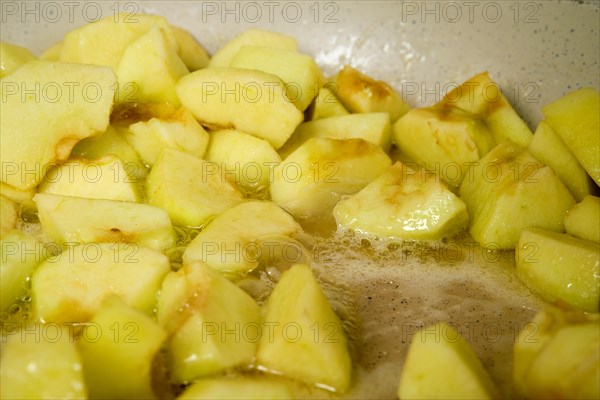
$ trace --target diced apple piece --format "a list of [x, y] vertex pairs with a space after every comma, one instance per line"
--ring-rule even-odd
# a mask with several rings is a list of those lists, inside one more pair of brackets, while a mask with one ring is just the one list
[[97, 337], [89, 338], [85, 335], [81, 336], [77, 343], [80, 352], [87, 389], [91, 398], [106, 399], [112, 398], [127, 399], [152, 399], [157, 398], [152, 386], [154, 359], [167, 336], [166, 331], [147, 315], [127, 305], [121, 300], [117, 298], [108, 298], [89, 322], [90, 330], [94, 329], [102, 333]]
[[600, 198], [595, 196], [585, 196], [581, 202], [577, 204], [571, 209], [567, 213], [564, 221], [566, 233], [579, 238], [600, 243]]
[[[243, 274], [257, 267], [263, 255], [259, 249], [260, 243], [278, 236], [286, 236], [293, 237], [299, 235], [302, 231], [300, 225], [287, 213], [274, 203], [269, 201], [249, 201], [232, 208], [218, 216], [204, 229], [197, 235], [187, 248], [183, 256], [184, 263], [200, 261], [212, 268], [225, 273]], [[274, 251], [281, 251], [281, 249], [274, 249]]]
[[535, 319], [521, 330], [515, 342], [513, 361], [513, 377], [518, 394], [527, 398], [551, 398], [558, 399], [587, 398], [591, 399], [600, 397], [600, 362], [598, 354], [600, 343], [600, 328], [598, 314], [586, 314], [572, 310], [567, 312], [556, 308], [547, 308], [536, 315]]
[[102, 19], [93, 23], [85, 25], [66, 34], [60, 53], [60, 61], [68, 62], [109, 66], [116, 70], [126, 47], [132, 43], [155, 26], [161, 29], [174, 49], [178, 49], [177, 41], [167, 20], [160, 16], [136, 13], [135, 15], [124, 13], [120, 13]]
[[320, 83], [324, 80], [323, 74], [314, 60], [310, 56], [294, 51], [273, 48], [253, 46], [243, 46], [233, 59], [230, 65], [232, 67], [258, 70], [278, 76], [284, 83], [288, 98], [297, 106], [300, 111], [304, 111], [316, 96], [319, 90]]
[[189, 109], [201, 123], [222, 128], [234, 128], [266, 140], [276, 149], [280, 148], [291, 135], [295, 129], [303, 120], [304, 116], [287, 97], [284, 84], [279, 77], [261, 71], [236, 68], [206, 68], [194, 72], [182, 78], [177, 85], [177, 93], [182, 104]]
[[219, 165], [222, 170], [228, 173], [232, 173], [238, 186], [245, 191], [259, 196], [268, 192], [273, 169], [281, 160], [280, 156], [267, 141], [236, 130], [219, 130], [211, 133], [210, 144], [206, 155], [206, 159]]
[[391, 163], [390, 159], [380, 147], [361, 139], [349, 139], [343, 140], [320, 138], [313, 138], [306, 141], [275, 168], [273, 181], [270, 189], [272, 199], [293, 215], [301, 219], [325, 215], [329, 215], [342, 195], [356, 193], [390, 167]]
[[177, 272], [172, 272], [165, 277], [159, 298], [157, 316], [158, 322], [172, 334], [169, 344], [171, 378], [176, 382], [189, 382], [197, 378], [215, 373], [236, 366], [250, 363], [254, 356], [261, 330], [259, 307], [253, 299], [241, 289], [217, 272], [201, 263], [187, 264]]
[[47, 61], [59, 61], [60, 57], [60, 52], [61, 54], [63, 44], [62, 41], [57, 43], [56, 43], [45, 50], [39, 57], [39, 59]]
[[542, 111], [549, 126], [553, 128], [563, 142], [571, 151], [594, 181], [600, 187], [600, 137], [598, 133], [600, 129], [600, 92], [592, 88], [581, 88], [543, 107]]
[[538, 126], [532, 140], [527, 148], [528, 152], [541, 162], [552, 168], [566, 186], [571, 192], [577, 201], [581, 201], [584, 197], [592, 192], [594, 187], [594, 183], [572, 153], [565, 145], [560, 138], [546, 122], [542, 121]]
[[518, 241], [522, 230], [528, 227], [538, 227], [560, 232], [564, 230], [564, 215], [576, 202], [568, 190], [552, 170], [538, 161], [522, 148], [511, 141], [506, 141], [495, 148], [469, 169], [460, 187], [460, 196], [467, 206], [470, 218], [470, 233], [478, 243], [500, 249], [513, 249]]
[[439, 171], [444, 181], [455, 187], [459, 186], [470, 163], [476, 162], [494, 147], [495, 143], [490, 133], [482, 121], [456, 109], [442, 110], [438, 108], [421, 108], [411, 110], [398, 120], [393, 126], [394, 140], [401, 152], [415, 162], [424, 163], [428, 170]]
[[382, 238], [395, 238], [411, 240], [436, 240], [453, 236], [468, 226], [468, 217], [465, 204], [442, 183], [438, 176], [412, 169], [398, 162], [355, 195], [339, 201], [332, 212], [337, 222], [342, 227]]
[[32, 60], [2, 80], [2, 117], [0, 121], [1, 142], [0, 159], [2, 164], [1, 181], [23, 190], [34, 187], [41, 181], [48, 166], [57, 161], [65, 161], [69, 156], [72, 148], [78, 141], [95, 133], [104, 131], [108, 125], [116, 79], [112, 69], [105, 67]]
[[435, 107], [442, 108], [457, 108], [479, 117], [483, 120], [497, 143], [510, 139], [525, 149], [534, 135], [527, 125], [516, 112], [503, 94], [498, 84], [491, 79], [486, 71], [472, 77], [456, 88], [445, 95]]
[[446, 323], [437, 323], [417, 331], [413, 337], [403, 369], [397, 394], [400, 399], [490, 399], [495, 398], [496, 390], [489, 376], [477, 356], [468, 344], [452, 326]]
[[170, 46], [168, 39], [158, 27], [154, 26], [149, 31], [125, 48], [117, 70], [120, 86], [119, 92], [116, 101], [123, 102], [139, 101], [160, 103], [164, 102], [179, 105], [179, 100], [175, 90], [175, 86], [178, 80], [189, 72], [186, 66], [176, 53], [176, 49]]
[[312, 120], [316, 120], [324, 118], [346, 115], [349, 114], [348, 110], [342, 105], [335, 95], [334, 91], [335, 89], [335, 84], [327, 83], [320, 89], [318, 94], [315, 99], [314, 108], [312, 115]]
[[34, 238], [23, 233], [17, 230], [14, 230], [2, 237], [0, 244], [0, 311], [4, 311], [22, 296], [26, 291], [26, 283], [27, 279], [32, 273], [34, 269], [43, 259], [47, 253], [40, 242]]
[[192, 71], [207, 67], [210, 59], [206, 51], [188, 31], [182, 28], [172, 26], [173, 33], [179, 45], [179, 49], [178, 54], [181, 59], [189, 70]]
[[3, 336], [2, 358], [0, 360], [0, 397], [4, 399], [87, 399], [87, 392], [84, 380], [81, 360], [74, 343], [71, 328], [60, 326], [56, 324], [46, 326], [36, 323], [30, 326], [25, 326], [22, 331], [11, 332], [9, 337]]
[[297, 44], [294, 38], [274, 32], [258, 29], [250, 29], [245, 31], [222, 46], [216, 54], [214, 54], [209, 63], [209, 67], [226, 67], [230, 66], [232, 60], [243, 46], [260, 46], [293, 51], [297, 50]]
[[385, 151], [389, 150], [391, 143], [391, 125], [389, 121], [389, 115], [386, 113], [365, 113], [361, 114], [351, 114], [305, 122], [299, 125], [292, 136], [280, 150], [280, 154], [285, 158], [299, 147], [303, 143], [310, 138], [354, 139], [355, 138], [363, 139], [380, 146]]
[[600, 304], [600, 244], [575, 238], [568, 235], [536, 228], [530, 228], [522, 231], [516, 252], [517, 274], [532, 290], [538, 293], [545, 299], [552, 302], [558, 300], [588, 312], [598, 312]]
[[303, 264], [296, 264], [282, 274], [280, 279], [270, 296], [264, 310], [264, 323], [273, 327], [261, 337], [257, 354], [257, 364], [267, 370], [282, 374], [310, 385], [316, 385], [333, 391], [342, 393], [349, 388], [351, 376], [351, 361], [347, 345], [347, 339], [341, 322], [331, 307], [322, 289], [314, 277], [311, 268]]
[[116, 156], [110, 155], [97, 160], [73, 159], [62, 165], [50, 168], [38, 188], [38, 192], [45, 193], [86, 198], [136, 202], [140, 200], [139, 190], [136, 186], [137, 182], [128, 175], [125, 164]]
[[5, 42], [0, 42], [0, 78], [1, 78], [12, 73], [22, 65], [37, 58], [26, 48]]
[[91, 199], [42, 193], [38, 193], [34, 198], [37, 206], [39, 219], [46, 234], [51, 240], [69, 245], [69, 243], [115, 242], [136, 243], [143, 246], [159, 250], [163, 250], [175, 244], [175, 234], [167, 213], [162, 209], [145, 204], [99, 199]]
[[12, 200], [0, 194], [0, 238], [15, 228], [18, 218], [18, 204]]
[[394, 89], [384, 82], [376, 80], [362, 73], [347, 64], [336, 76], [335, 82], [337, 87], [335, 93], [345, 107], [352, 112], [356, 113], [375, 112], [385, 112], [389, 114], [391, 123], [395, 122], [411, 108]]
[[186, 109], [183, 108], [164, 119], [158, 118], [153, 118], [147, 121], [140, 121], [129, 126], [129, 129], [123, 131], [125, 138], [136, 150], [144, 162], [148, 165], [153, 165], [160, 153], [166, 148], [171, 148], [185, 152], [198, 158], [202, 158], [206, 151], [209, 141], [209, 135], [200, 124], [196, 121], [191, 113]]
[[14, 187], [3, 182], [0, 182], [0, 194], [5, 197], [17, 203], [21, 203], [25, 201], [33, 200], [32, 199], [36, 192], [36, 188], [34, 187], [24, 190], [18, 189]]
[[149, 203], [167, 211], [174, 224], [196, 227], [203, 226], [209, 219], [242, 202], [243, 196], [232, 183], [228, 181], [217, 164], [199, 159], [186, 153], [171, 149], [165, 149], [157, 159], [147, 179], [147, 193]]
[[144, 312], [151, 313], [156, 303], [156, 297], [163, 278], [170, 269], [168, 258], [160, 252], [133, 244], [113, 243], [91, 243], [70, 247], [63, 252], [48, 259], [38, 266], [32, 278], [32, 290], [33, 308], [37, 317], [46, 322], [67, 322], [71, 323], [88, 321], [101, 306], [104, 300], [111, 295], [119, 296], [129, 305]]
[[145, 178], [148, 172], [145, 164], [141, 161], [139, 156], [136, 151], [112, 125], [109, 125], [105, 132], [82, 140], [76, 144], [71, 153], [71, 157], [76, 157], [92, 160], [100, 159], [106, 156], [115, 156], [121, 159], [124, 163], [124, 167], [129, 177], [133, 180], [140, 180]]
[[253, 377], [251, 378], [244, 377], [226, 378], [214, 378], [202, 379], [197, 381], [186, 389], [176, 400], [262, 400], [266, 399], [275, 400], [279, 400], [294, 399], [293, 393], [288, 386], [284, 382], [271, 379]]

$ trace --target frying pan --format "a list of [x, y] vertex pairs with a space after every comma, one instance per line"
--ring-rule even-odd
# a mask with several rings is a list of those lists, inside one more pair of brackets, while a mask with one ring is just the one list
[[[326, 74], [334, 74], [343, 64], [350, 64], [368, 74], [392, 84], [414, 108], [431, 105], [459, 84], [478, 72], [487, 71], [500, 85], [505, 95], [533, 130], [541, 118], [541, 106], [583, 85], [600, 88], [600, 2], [582, 1], [185, 1], [56, 1], [2, 1], [0, 39], [31, 48], [38, 55], [74, 28], [120, 11], [133, 14], [146, 12], [164, 15], [171, 23], [189, 30], [211, 54], [237, 34], [249, 28], [264, 28], [295, 36], [303, 52], [313, 55]], [[404, 357], [415, 330], [423, 325], [442, 320], [453, 322], [473, 347], [496, 384], [502, 398], [515, 397], [511, 382], [512, 345], [518, 332], [544, 304], [515, 278], [512, 252], [494, 253], [471, 244], [468, 237], [428, 246], [391, 246], [347, 237], [317, 239], [313, 253], [319, 277], [336, 309], [344, 320], [352, 340], [356, 379], [348, 398], [394, 398]]]

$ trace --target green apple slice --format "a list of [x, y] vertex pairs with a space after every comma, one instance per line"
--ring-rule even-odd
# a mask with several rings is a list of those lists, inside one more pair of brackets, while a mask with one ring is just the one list
[[598, 223], [600, 220], [600, 198], [595, 196], [585, 196], [581, 202], [575, 205], [572, 209], [568, 210], [564, 221], [566, 233], [573, 236], [598, 243], [600, 243], [600, 224]]
[[291, 51], [297, 51], [297, 43], [294, 38], [278, 33], [260, 29], [248, 29], [243, 32], [228, 42], [215, 53], [209, 62], [209, 67], [228, 67], [235, 56], [243, 46], [260, 46], [274, 48]]
[[299, 219], [303, 219], [321, 216], [330, 216], [333, 208], [343, 195], [356, 193], [390, 167], [391, 163], [390, 159], [380, 147], [362, 139], [347, 139], [343, 140], [323, 138], [310, 138], [275, 168], [273, 180], [270, 189], [272, 199], [282, 207]]
[[175, 233], [168, 215], [164, 210], [150, 205], [129, 202], [99, 199], [91, 199], [42, 193], [38, 193], [34, 198], [38, 209], [38, 215], [45, 233], [50, 239], [63, 244], [74, 244], [100, 242], [117, 242], [134, 243], [159, 250], [169, 248], [175, 244]]
[[19, 209], [17, 203], [4, 195], [0, 195], [0, 238], [15, 228], [18, 219], [18, 215]]
[[397, 121], [393, 126], [394, 140], [400, 151], [413, 161], [420, 163], [429, 170], [437, 171], [446, 182], [455, 187], [459, 186], [470, 163], [476, 162], [494, 147], [495, 141], [486, 126], [481, 120], [458, 109], [442, 109], [433, 107], [429, 108], [412, 109]]
[[466, 205], [443, 184], [438, 176], [412, 169], [398, 162], [359, 192], [338, 202], [333, 211], [338, 225], [363, 233], [377, 236], [381, 238], [395, 238], [411, 240], [436, 240], [452, 236], [469, 226]]
[[495, 398], [496, 390], [489, 376], [478, 358], [469, 345], [452, 326], [446, 323], [438, 323], [419, 330], [413, 337], [403, 369], [398, 390], [398, 398], [405, 399], [489, 399]]
[[285, 86], [279, 77], [261, 71], [236, 68], [215, 68], [211, 67], [196, 71], [182, 78], [177, 84], [177, 93], [182, 104], [189, 109], [201, 123], [221, 128], [234, 128], [266, 140], [276, 149], [280, 148], [291, 135], [295, 129], [303, 120], [303, 113], [299, 111], [286, 95]]
[[178, 55], [190, 71], [194, 71], [208, 66], [210, 58], [206, 51], [188, 31], [182, 28], [172, 26], [172, 30], [176, 40], [179, 45]]
[[247, 193], [260, 197], [264, 197], [268, 194], [273, 168], [281, 162], [281, 158], [275, 150], [266, 140], [258, 138], [240, 131], [229, 129], [212, 132], [209, 148], [206, 155], [206, 159], [219, 165], [222, 171], [234, 176], [239, 187]]
[[347, 64], [336, 76], [335, 83], [335, 93], [345, 107], [353, 113], [385, 112], [389, 114], [390, 120], [392, 123], [409, 111], [410, 107], [402, 98], [398, 93], [385, 82], [376, 80], [362, 73]]
[[83, 374], [81, 359], [74, 342], [73, 328], [56, 324], [45, 325], [37, 323], [29, 326], [23, 326], [21, 330], [16, 330], [7, 335], [5, 330], [3, 336], [2, 356], [0, 360], [0, 397], [4, 399], [84, 399], [88, 397]]
[[258, 266], [260, 261], [268, 255], [262, 255], [261, 243], [267, 241], [273, 251], [281, 252], [285, 251], [282, 244], [272, 241], [272, 237], [283, 236], [294, 237], [301, 233], [302, 229], [292, 216], [283, 210], [275, 203], [268, 201], [249, 201], [233, 207], [217, 217], [204, 229], [196, 236], [186, 249], [183, 258], [184, 263], [199, 261], [220, 272], [232, 274], [242, 274], [250, 271]]
[[[84, 330], [89, 328], [90, 333], [81, 335], [77, 343], [81, 358], [86, 383], [90, 398], [151, 399], [158, 398], [153, 390], [153, 364], [158, 352], [167, 336], [166, 332], [151, 317], [129, 306], [117, 298], [108, 298], [90, 321], [84, 326]], [[97, 332], [102, 332], [97, 336], [91, 336]]]
[[177, 54], [177, 48], [172, 46], [165, 32], [157, 26], [153, 26], [149, 31], [145, 33], [125, 48], [116, 70], [119, 80], [119, 91], [116, 97], [117, 102], [141, 102], [170, 103], [174, 105], [180, 105], [175, 89], [176, 82], [183, 76], [190, 72]]
[[254, 300], [246, 293], [219, 273], [200, 263], [185, 264], [178, 272], [172, 272], [165, 277], [159, 298], [157, 314], [158, 322], [165, 327], [171, 335], [168, 345], [170, 356], [170, 364], [171, 378], [176, 382], [189, 382], [199, 377], [216, 373], [233, 367], [250, 363], [254, 356], [261, 329], [260, 324], [260, 309]]
[[268, 326], [269, 330], [262, 335], [257, 354], [257, 362], [260, 367], [273, 372], [282, 374], [310, 385], [316, 385], [342, 394], [349, 388], [351, 376], [351, 363], [346, 335], [341, 322], [333, 310], [320, 286], [314, 277], [309, 266], [302, 264], [296, 264], [283, 273], [265, 305], [263, 325]]
[[460, 196], [467, 206], [470, 218], [470, 232], [474, 239], [484, 247], [499, 249], [509, 249], [514, 248], [523, 229], [530, 227], [538, 227], [560, 232], [564, 230], [564, 215], [575, 204], [575, 200], [569, 191], [551, 168], [542, 164], [521, 147], [509, 140], [500, 144], [479, 161], [471, 165], [460, 187]]
[[14, 230], [2, 237], [0, 243], [0, 311], [4, 311], [21, 297], [27, 290], [27, 281], [37, 265], [41, 263], [45, 257], [49, 256], [51, 251], [51, 247], [44, 247], [38, 240], [17, 230]]
[[46, 260], [38, 266], [32, 278], [32, 291], [33, 307], [36, 317], [43, 321], [52, 322], [83, 322], [89, 320], [101, 306], [103, 301], [110, 295], [116, 295], [122, 298], [130, 305], [144, 312], [151, 313], [156, 303], [156, 297], [163, 278], [170, 269], [168, 258], [160, 252], [133, 244], [113, 243], [92, 243], [70, 247], [59, 254]]
[[332, 117], [346, 115], [350, 114], [348, 111], [337, 98], [335, 94], [336, 85], [332, 82], [328, 82], [320, 89], [314, 103], [314, 107], [311, 120], [315, 120]]
[[140, 198], [140, 190], [137, 186], [138, 182], [128, 174], [126, 164], [120, 159], [113, 155], [108, 155], [100, 159], [95, 160], [77, 159], [72, 159], [64, 164], [49, 169], [43, 180], [38, 187], [38, 192], [67, 196], [71, 196], [83, 198], [115, 200], [120, 201], [138, 202]]
[[140, 121], [130, 125], [128, 129], [122, 129], [124, 138], [133, 146], [144, 162], [148, 165], [152, 166], [162, 151], [166, 148], [170, 148], [187, 153], [198, 158], [202, 158], [206, 151], [209, 140], [209, 135], [204, 129], [194, 118], [188, 110], [181, 108], [181, 109], [169, 115], [168, 118], [152, 118], [147, 121]]
[[600, 92], [593, 88], [583, 88], [570, 93], [559, 99], [543, 107], [542, 111], [548, 124], [558, 135], [579, 161], [583, 167], [596, 183], [600, 187], [600, 137], [598, 133], [600, 129]]
[[33, 188], [41, 181], [47, 170], [51, 166], [68, 158], [74, 145], [81, 139], [106, 130], [113, 101], [113, 95], [116, 83], [116, 76], [110, 68], [91, 65], [73, 64], [35, 60], [26, 64], [13, 73], [3, 78], [1, 82], [3, 100], [0, 127], [2, 145], [0, 149], [0, 160], [2, 164], [1, 181], [22, 190]]
[[22, 65], [37, 58], [26, 48], [5, 42], [0, 42], [0, 78], [10, 74], [20, 67]]
[[517, 274], [528, 286], [548, 301], [560, 301], [588, 312], [598, 312], [600, 304], [600, 244], [578, 239], [565, 234], [534, 228], [530, 228], [522, 231], [516, 252]]
[[317, 94], [320, 84], [324, 79], [322, 72], [314, 60], [310, 56], [294, 51], [267, 47], [251, 46], [243, 46], [238, 52], [232, 60], [230, 66], [236, 68], [241, 68], [258, 70], [275, 75], [281, 78], [285, 85], [288, 98], [297, 106], [300, 111], [305, 111]]
[[372, 113], [352, 114], [310, 121], [300, 124], [292, 136], [280, 150], [281, 158], [285, 158], [299, 147], [302, 143], [311, 138], [354, 139], [363, 139], [377, 145], [381, 146], [384, 151], [389, 150], [391, 143], [391, 136], [392, 132], [388, 113]]
[[202, 160], [183, 152], [172, 149], [165, 149], [157, 159], [146, 181], [148, 199], [149, 203], [167, 211], [174, 224], [186, 226], [199, 227], [204, 225], [209, 219], [242, 202], [243, 196], [232, 183], [227, 180], [218, 164]]

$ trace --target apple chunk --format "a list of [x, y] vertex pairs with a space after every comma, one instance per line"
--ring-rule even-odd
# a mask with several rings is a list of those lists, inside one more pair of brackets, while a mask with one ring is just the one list
[[209, 67], [228, 67], [235, 56], [243, 46], [258, 46], [274, 48], [292, 51], [297, 50], [297, 44], [294, 38], [278, 33], [260, 29], [249, 29], [240, 34], [228, 42], [215, 53], [209, 62]]
[[302, 143], [311, 138], [353, 139], [354, 138], [363, 139], [380, 146], [385, 151], [390, 149], [392, 131], [388, 113], [362, 113], [326, 118], [305, 122], [299, 125], [293, 135], [280, 150], [280, 154], [285, 158], [299, 147]]
[[296, 127], [303, 121], [303, 115], [290, 100], [286, 95], [285, 86], [279, 77], [261, 71], [236, 68], [206, 68], [194, 72], [180, 79], [177, 85], [177, 93], [182, 104], [191, 111], [198, 120], [202, 123], [222, 128], [234, 128], [266, 140], [276, 149], [280, 148], [291, 135]]
[[93, 243], [70, 247], [63, 252], [46, 260], [38, 266], [32, 278], [32, 289], [33, 307], [36, 317], [47, 322], [83, 322], [89, 320], [100, 307], [105, 299], [111, 295], [116, 295], [124, 299], [126, 303], [144, 312], [151, 313], [156, 303], [156, 297], [163, 278], [170, 269], [168, 257], [159, 252], [133, 244], [111, 243]]
[[496, 389], [480, 361], [469, 345], [452, 326], [446, 323], [437, 323], [417, 331], [413, 337], [403, 369], [398, 390], [398, 398], [405, 399], [489, 399], [495, 398]]
[[513, 377], [518, 394], [526, 398], [537, 399], [547, 398], [558, 399], [596, 399], [600, 397], [600, 363], [599, 359], [600, 341], [600, 321], [597, 313], [590, 314], [572, 310], [566, 311], [556, 308], [548, 307], [537, 314], [533, 321], [522, 329], [515, 342], [513, 360]]
[[26, 48], [5, 42], [0, 42], [0, 78], [10, 74], [20, 67], [22, 65], [37, 58]]
[[261, 242], [266, 241], [273, 247], [273, 251], [281, 252], [283, 248], [276, 246], [275, 238], [282, 236], [294, 237], [302, 232], [300, 225], [286, 212], [273, 202], [267, 201], [249, 201], [232, 208], [219, 215], [204, 229], [196, 236], [187, 248], [183, 256], [184, 263], [200, 261], [214, 269], [227, 273], [245, 273], [257, 267], [264, 256], [259, 248]]
[[400, 163], [397, 163], [359, 192], [338, 202], [333, 211], [338, 225], [363, 233], [370, 234], [383, 238], [396, 238], [412, 240], [434, 240], [451, 237], [468, 226], [468, 217], [465, 204], [444, 185], [437, 176], [412, 169]]
[[560, 301], [589, 312], [598, 312], [600, 304], [600, 244], [574, 238], [568, 235], [540, 229], [532, 228], [522, 231], [516, 254], [517, 274], [526, 284], [548, 301]]
[[177, 54], [177, 50], [172, 46], [164, 32], [159, 27], [155, 26], [125, 48], [116, 70], [119, 79], [120, 89], [116, 100], [120, 102], [154, 102], [158, 103], [165, 102], [180, 105], [175, 90], [176, 82], [189, 71]]
[[286, 93], [292, 102], [302, 111], [306, 110], [312, 101], [317, 95], [320, 83], [323, 79], [322, 73], [316, 63], [310, 56], [294, 51], [285, 50], [266, 47], [250, 46], [243, 46], [233, 59], [230, 65], [232, 67], [258, 70], [278, 76], [283, 80], [286, 88]]
[[18, 204], [14, 201], [3, 195], [0, 195], [0, 238], [15, 228], [18, 218], [19, 218], [18, 213], [19, 209]]
[[0, 134], [2, 145], [0, 149], [0, 161], [2, 165], [0, 180], [19, 189], [28, 189], [37, 185], [42, 179], [47, 169], [53, 164], [67, 159], [73, 147], [79, 140], [105, 130], [108, 126], [116, 80], [116, 76], [110, 68], [97, 66], [44, 61], [31, 61], [1, 80], [2, 114], [0, 121]]
[[308, 266], [303, 264], [296, 264], [282, 274], [280, 279], [270, 296], [264, 310], [264, 324], [272, 327], [269, 333], [261, 337], [257, 354], [257, 363], [264, 368], [311, 385], [317, 385], [341, 393], [347, 390], [350, 384], [351, 372], [351, 360], [349, 355], [347, 338], [340, 320], [331, 307], [322, 289]]
[[168, 345], [170, 357], [171, 377], [175, 382], [189, 382], [199, 377], [216, 373], [229, 368], [250, 363], [253, 359], [261, 329], [259, 325], [260, 309], [254, 300], [246, 293], [219, 273], [200, 263], [191, 263], [176, 272], [172, 272], [165, 277], [158, 302], [157, 317], [158, 321], [171, 335]]
[[566, 95], [550, 104], [544, 106], [542, 110], [547, 122], [556, 132], [579, 161], [583, 167], [596, 183], [600, 187], [600, 137], [598, 133], [600, 129], [600, 92], [592, 88], [582, 88]]
[[[162, 209], [145, 204], [99, 199], [91, 199], [42, 193], [38, 193], [34, 198], [38, 209], [39, 218], [46, 234], [53, 240], [62, 244], [101, 242], [117, 242], [134, 243], [159, 250], [165, 249], [175, 244], [175, 234], [167, 213]], [[77, 209], [77, 213], [72, 212]]]
[[595, 196], [585, 196], [583, 200], [568, 211], [565, 217], [565, 227], [566, 233], [582, 239], [600, 243], [600, 224], [598, 223], [600, 220], [600, 198]]
[[11, 327], [7, 325], [3, 326], [2, 347], [2, 356], [0, 360], [0, 397], [4, 399], [81, 399], [88, 398], [82, 368], [82, 363], [74, 341], [73, 329], [55, 324], [45, 325], [36, 323], [29, 326], [24, 325], [21, 330], [7, 332]]
[[158, 325], [151, 317], [129, 306], [119, 299], [113, 297], [106, 300], [88, 323], [89, 329], [102, 333], [97, 337], [90, 338], [86, 335], [82, 335], [77, 343], [81, 357], [86, 384], [91, 398], [150, 399], [157, 398], [152, 388], [153, 371], [152, 367], [154, 359], [167, 335], [163, 328]]
[[273, 200], [297, 218], [306, 219], [330, 214], [333, 208], [343, 195], [356, 193], [381, 174], [391, 165], [391, 161], [384, 151], [378, 146], [362, 139], [348, 139], [342, 140], [322, 138], [311, 138], [304, 143], [275, 168], [273, 181], [271, 185], [271, 196]]
[[174, 223], [179, 225], [197, 227], [203, 226], [209, 219], [242, 202], [244, 197], [237, 189], [235, 185], [229, 182], [218, 165], [192, 156], [183, 152], [171, 149], [165, 149], [158, 158], [147, 179], [147, 191], [149, 203], [166, 210]]
[[411, 108], [402, 98], [398, 93], [385, 82], [376, 80], [362, 73], [347, 64], [336, 76], [335, 83], [335, 93], [343, 105], [351, 111], [355, 113], [384, 112], [388, 113], [391, 123], [395, 122]]
[[552, 128], [543, 120], [538, 126], [532, 139], [527, 149], [535, 158], [552, 168], [566, 186], [571, 192], [577, 201], [581, 201], [585, 196], [591, 194], [594, 189], [594, 183], [575, 157]]
[[127, 173], [127, 164], [112, 154], [97, 160], [72, 159], [64, 164], [49, 169], [43, 180], [38, 187], [38, 192], [67, 196], [136, 202], [140, 199], [140, 191], [137, 186], [137, 181]]
[[470, 218], [470, 233], [477, 242], [485, 246], [492, 246], [502, 249], [514, 249], [522, 230], [528, 227], [538, 227], [560, 232], [564, 230], [564, 214], [576, 203], [574, 198], [552, 169], [542, 164], [521, 147], [510, 141], [506, 141], [496, 147], [469, 169], [460, 187], [460, 196], [467, 206]]
[[222, 170], [233, 175], [238, 186], [246, 192], [262, 198], [268, 194], [273, 168], [281, 162], [280, 156], [267, 141], [237, 130], [227, 129], [212, 132], [209, 147], [206, 155], [206, 159], [219, 165]]

